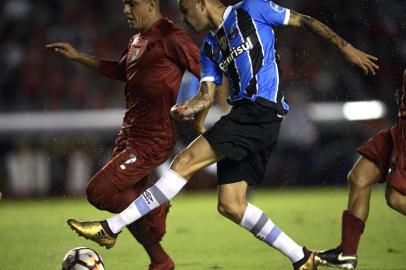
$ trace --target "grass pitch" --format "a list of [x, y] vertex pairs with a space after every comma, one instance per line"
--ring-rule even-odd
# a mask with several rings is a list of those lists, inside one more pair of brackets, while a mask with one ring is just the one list
[[[43, 270], [60, 269], [61, 260], [66, 252], [73, 247], [82, 246], [90, 247], [98, 251], [104, 259], [107, 270], [119, 270], [124, 269], [143, 270], [147, 269], [148, 261], [146, 254], [126, 230], [121, 234], [115, 247], [110, 250], [103, 249], [92, 242], [78, 237], [64, 222], [69, 217], [88, 220], [107, 218], [109, 214], [96, 210], [83, 199], [61, 199], [26, 201], [9, 201], [3, 199], [0, 203], [0, 270], [22, 270], [28, 269]], [[176, 261], [178, 270], [230, 269], [235, 270], [292, 269], [289, 260], [255, 238], [251, 234], [222, 217], [216, 212], [216, 195], [214, 191], [207, 193], [184, 193], [174, 200], [168, 220], [168, 232], [163, 243]], [[324, 249], [332, 247], [339, 243], [341, 223], [341, 213], [346, 204], [347, 190], [342, 188], [314, 189], [284, 189], [255, 191], [251, 201], [266, 212], [277, 225], [299, 243], [313, 249]], [[386, 206], [383, 190], [379, 188], [373, 191], [370, 215], [359, 249], [359, 270], [406, 270], [406, 218]]]

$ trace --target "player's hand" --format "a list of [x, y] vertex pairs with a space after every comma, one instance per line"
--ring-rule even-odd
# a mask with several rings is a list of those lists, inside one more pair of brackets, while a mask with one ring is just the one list
[[350, 44], [347, 44], [342, 50], [343, 53], [348, 61], [362, 69], [365, 75], [371, 74], [374, 75], [376, 74], [376, 70], [380, 67], [374, 63], [379, 59], [375, 57], [355, 48]]
[[79, 52], [68, 43], [64, 42], [57, 42], [59, 43], [54, 43], [46, 45], [46, 48], [53, 51], [61, 54], [67, 58], [71, 60], [76, 60], [79, 58], [80, 54]]
[[188, 100], [186, 102], [181, 104], [177, 104], [172, 107], [170, 111], [173, 118], [178, 121], [184, 121], [193, 120], [194, 118], [194, 112], [190, 109]]

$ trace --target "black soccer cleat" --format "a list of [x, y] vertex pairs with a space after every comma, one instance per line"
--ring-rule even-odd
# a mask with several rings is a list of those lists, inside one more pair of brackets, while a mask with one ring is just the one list
[[356, 268], [357, 264], [357, 256], [353, 255], [343, 255], [342, 249], [339, 247], [336, 248], [324, 251], [317, 252], [315, 256], [315, 261], [320, 265], [329, 266], [343, 269], [348, 270], [352, 270]]

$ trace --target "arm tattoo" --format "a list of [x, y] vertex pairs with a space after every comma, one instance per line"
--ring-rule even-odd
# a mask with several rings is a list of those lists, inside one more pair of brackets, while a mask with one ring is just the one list
[[202, 82], [200, 89], [201, 95], [203, 95], [203, 96], [208, 94], [208, 83], [206, 82]]
[[211, 103], [209, 95], [209, 90], [208, 83], [206, 82], [202, 82], [200, 86], [199, 94], [194, 98], [192, 100], [190, 105], [193, 112], [193, 113], [197, 113], [211, 106]]
[[306, 29], [315, 34], [323, 38], [329, 42], [335, 45], [339, 48], [341, 49], [347, 45], [348, 43], [327, 26], [319, 21], [311, 17], [307, 16], [302, 16], [301, 20], [302, 24]]

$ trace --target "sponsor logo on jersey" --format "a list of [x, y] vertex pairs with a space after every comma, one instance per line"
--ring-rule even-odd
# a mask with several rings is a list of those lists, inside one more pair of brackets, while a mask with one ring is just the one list
[[253, 47], [253, 45], [250, 39], [251, 38], [247, 38], [247, 41], [237, 47], [233, 48], [231, 52], [226, 59], [223, 60], [219, 65], [220, 69], [221, 69], [224, 71], [226, 71], [229, 65], [233, 62], [235, 58], [247, 51], [251, 50]]

